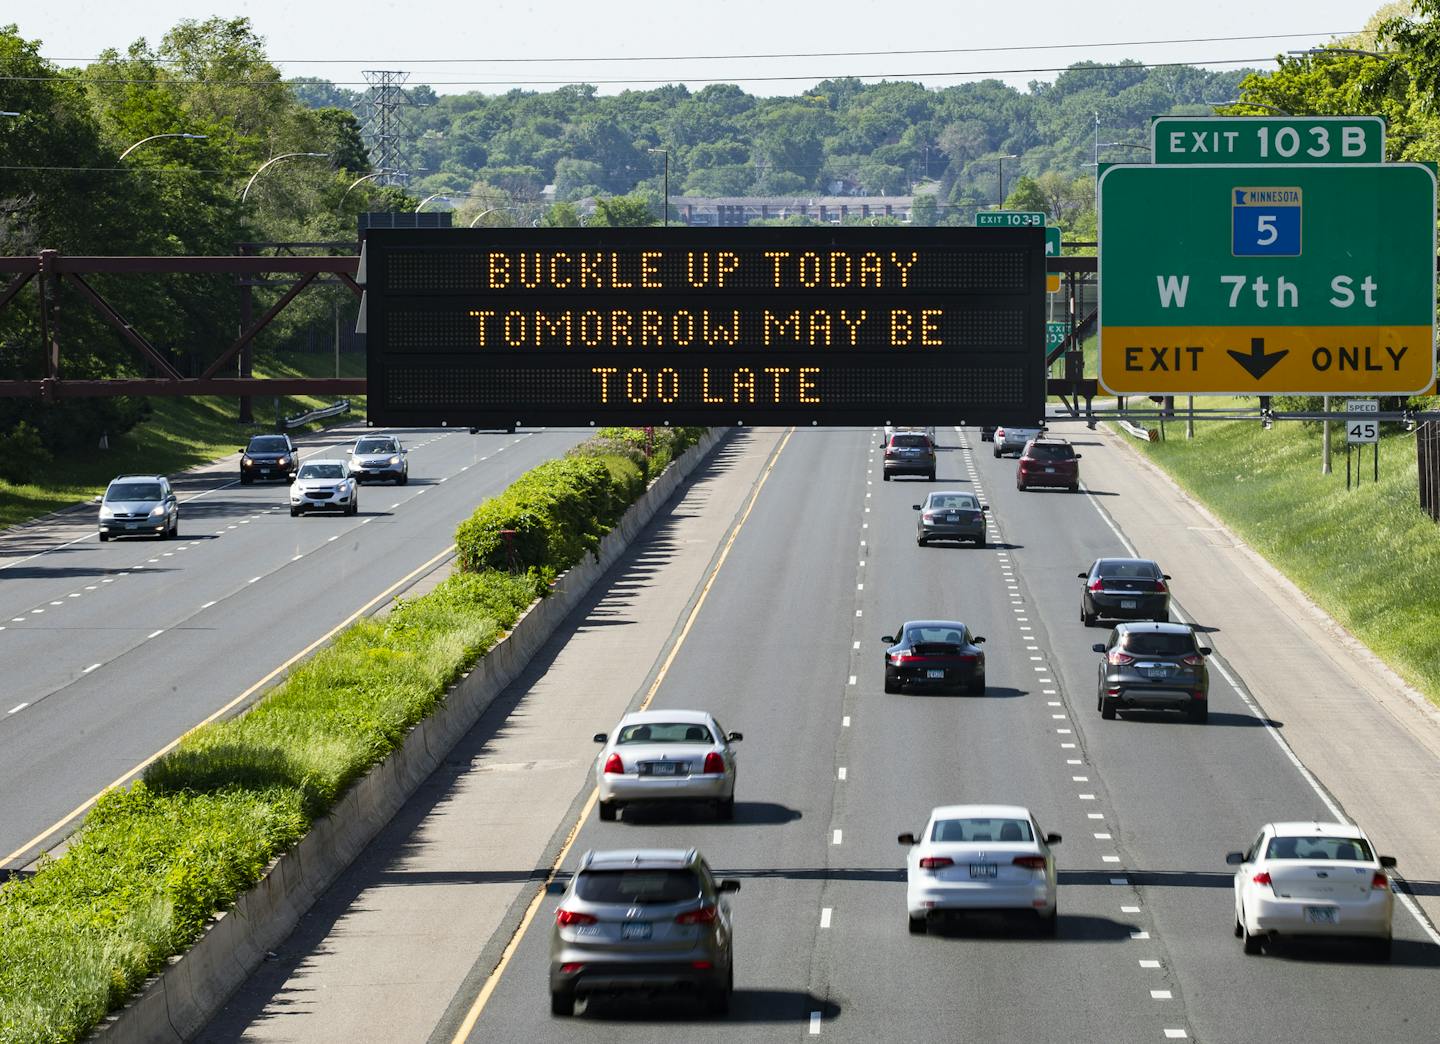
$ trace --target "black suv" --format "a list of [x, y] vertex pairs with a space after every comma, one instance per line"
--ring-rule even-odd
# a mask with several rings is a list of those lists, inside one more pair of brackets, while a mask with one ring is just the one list
[[251, 437], [248, 445], [241, 450], [240, 469], [240, 480], [242, 484], [250, 484], [257, 478], [282, 478], [288, 483], [293, 482], [299, 467], [298, 455], [294, 444], [288, 435], [281, 434], [257, 435]]
[[1208, 670], [1204, 659], [1213, 650], [1200, 645], [1192, 628], [1181, 624], [1135, 622], [1116, 625], [1108, 642], [1092, 645], [1093, 651], [1102, 654], [1099, 670], [1097, 704], [1103, 719], [1114, 719], [1118, 710], [1139, 709], [1170, 709], [1186, 713], [1192, 721], [1205, 722], [1208, 716]]

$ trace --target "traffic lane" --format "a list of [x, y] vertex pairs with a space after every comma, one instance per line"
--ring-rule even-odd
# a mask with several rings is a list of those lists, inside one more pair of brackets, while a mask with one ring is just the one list
[[[1359, 1015], [1346, 999], [1349, 981], [1361, 977], [1376, 996], [1387, 996], [1386, 1039], [1418, 1039], [1408, 1023], [1416, 1008], [1406, 975], [1355, 960], [1354, 950], [1320, 948], [1329, 958], [1296, 966], [1272, 965], [1252, 974], [1232, 935], [1231, 873], [1223, 862], [1224, 852], [1246, 848], [1261, 823], [1279, 818], [1335, 818], [1227, 678], [1224, 656], [1226, 645], [1246, 638], [1224, 635], [1220, 621], [1206, 623], [1205, 641], [1213, 646], [1209, 724], [1195, 727], [1170, 714], [1139, 712], [1105, 723], [1094, 709], [1098, 658], [1087, 645], [1104, 639], [1109, 628], [1084, 628], [1078, 618], [1079, 587], [1069, 589], [1072, 560], [1132, 553], [1126, 542], [1094, 508], [1127, 491], [1113, 480], [1093, 497], [1019, 494], [1005, 481], [1011, 469], [994, 460], [992, 485], [1007, 519], [1010, 504], [1030, 508], [1016, 513], [1016, 540], [1028, 549], [1016, 555], [1025, 582], [1038, 591], [1039, 613], [1054, 641], [1062, 686], [1074, 708], [1077, 731], [1114, 802], [1123, 866], [1139, 880], [1156, 936], [1172, 955], [1173, 973], [1181, 986], [1187, 1013], [1219, 1039], [1244, 1039], [1261, 1031], [1298, 1039], [1342, 1026], [1361, 1034], [1370, 1015]], [[1397, 904], [1396, 953], [1407, 953], [1413, 969], [1429, 969], [1436, 950], [1418, 947], [1420, 927]], [[1172, 584], [1178, 616], [1186, 618], [1184, 592], [1202, 578], [1177, 575]], [[1164, 555], [1141, 546], [1134, 551], [1159, 558], [1164, 568]], [[1303, 1003], [1276, 1005], [1276, 997], [1303, 998]], [[1163, 511], [1163, 501], [1151, 500], [1154, 511]]]
[[736, 927], [735, 995], [730, 1020], [702, 1019], [687, 1001], [599, 1000], [575, 1021], [551, 1018], [546, 997], [549, 936], [558, 899], [549, 898], [524, 938], [469, 1039], [586, 1039], [596, 1031], [595, 1019], [625, 1024], [626, 1037], [641, 1040], [724, 1040], [733, 1035], [733, 1023], [804, 1027], [820, 999], [811, 992], [809, 955], [817, 931], [834, 802], [834, 752], [848, 677], [849, 619], [855, 596], [855, 533], [863, 513], [863, 433], [797, 431], [787, 445], [656, 694], [654, 705], [711, 710], [726, 730], [741, 731], [735, 822], [717, 824], [706, 810], [635, 809], [611, 824], [588, 818], [564, 866], [568, 872], [587, 848], [698, 847], [720, 875], [740, 877], [743, 891], [732, 898]]
[[[532, 434], [521, 442], [472, 446], [449, 465], [452, 475], [467, 467], [462, 480], [423, 485], [423, 475], [403, 490], [415, 507], [392, 521], [383, 515], [290, 518], [275, 508], [244, 528], [244, 543], [230, 543], [234, 554], [210, 565], [208, 577], [225, 587], [226, 595], [203, 603], [187, 598], [176, 612], [189, 614], [162, 627], [128, 632], [129, 643], [94, 671], [83, 671], [51, 695], [0, 719], [0, 788], [9, 798], [0, 809], [0, 852], [12, 854], [4, 865], [24, 865], [43, 844], [35, 840], [52, 825], [180, 735], [254, 687], [303, 650], [314, 645], [362, 605], [441, 552], [452, 541], [454, 525], [481, 500], [502, 490], [520, 473], [585, 437], [581, 432], [556, 432]], [[262, 574], [242, 551], [252, 547], [276, 567]], [[94, 628], [64, 636], [81, 649], [99, 633]], [[295, 534], [304, 533], [314, 550], [294, 560]], [[127, 579], [148, 584], [153, 579], [143, 572]]]
[[[1001, 546], [987, 550], [914, 545], [912, 496], [892, 481], [877, 510], [872, 564], [889, 582], [867, 589], [865, 611], [887, 621], [951, 613], [987, 637], [987, 692], [984, 697], [883, 693], [883, 659], [877, 644], [866, 649], [850, 727], [846, 847], [853, 865], [892, 876], [848, 881], [837, 892], [827, 953], [834, 996], [849, 1015], [837, 1029], [843, 1040], [957, 1035], [985, 1039], [1156, 1040], [1164, 1027], [1137, 962], [1151, 951], [1130, 933], [1142, 930], [1135, 893], [1112, 868], [1115, 855], [1097, 777], [1074, 741], [1072, 723], [1057, 694], [1047, 652], [1032, 630], [1033, 604], [1010, 586], [1005, 516], [996, 511]], [[1031, 808], [1045, 831], [1063, 834], [1054, 852], [1061, 876], [1058, 937], [1040, 938], [1031, 918], [980, 918], [948, 925], [922, 938], [908, 934], [904, 887], [905, 848], [896, 843], [896, 834], [921, 831], [933, 806], [972, 802], [1016, 803]], [[949, 476], [936, 485], [972, 487], [969, 453], [957, 446]]]

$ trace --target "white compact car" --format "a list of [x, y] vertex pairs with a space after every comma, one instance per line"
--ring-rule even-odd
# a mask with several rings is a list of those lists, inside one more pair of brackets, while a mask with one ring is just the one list
[[1264, 825], [1248, 851], [1227, 854], [1227, 863], [1238, 867], [1234, 880], [1235, 906], [1235, 935], [1243, 940], [1244, 953], [1259, 954], [1265, 942], [1278, 936], [1323, 935], [1372, 939], [1378, 956], [1387, 960], [1390, 954], [1393, 907], [1391, 884], [1385, 870], [1397, 865], [1393, 857], [1377, 855], [1367, 836], [1354, 824], [1327, 822], [1282, 822]]
[[356, 480], [350, 475], [345, 461], [336, 459], [314, 459], [302, 464], [290, 489], [290, 513], [293, 518], [311, 510], [340, 510], [347, 515], [358, 514], [358, 486]]
[[1028, 808], [1007, 805], [955, 805], [934, 808], [922, 835], [899, 834], [899, 842], [910, 847], [907, 859], [907, 917], [910, 933], [925, 934], [930, 919], [947, 913], [1022, 911], [1037, 918], [1043, 934], [1054, 935], [1058, 921], [1056, 869], [1051, 847], [1061, 842], [1060, 834], [1044, 834]]
[[599, 815], [602, 820], [614, 820], [621, 808], [629, 803], [659, 801], [712, 802], [720, 820], [733, 819], [736, 763], [732, 744], [744, 738], [739, 732], [726, 733], [708, 712], [674, 710], [652, 710], [627, 714], [611, 733], [597, 733], [593, 739], [603, 745], [594, 765], [599, 796]]

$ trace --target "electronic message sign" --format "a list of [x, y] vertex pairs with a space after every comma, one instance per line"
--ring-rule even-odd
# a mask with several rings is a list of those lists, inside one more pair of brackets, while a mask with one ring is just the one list
[[1038, 422], [1044, 409], [1045, 238], [1043, 229], [785, 227], [724, 229], [622, 228], [367, 230], [359, 276], [365, 290], [361, 324], [367, 340], [369, 422], [388, 426], [566, 426], [596, 424], [878, 424], [886, 421], [981, 424]]

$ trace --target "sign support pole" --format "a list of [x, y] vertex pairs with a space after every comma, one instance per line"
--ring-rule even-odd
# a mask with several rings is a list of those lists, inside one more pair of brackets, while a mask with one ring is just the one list
[[[1331, 459], [1331, 424], [1327, 418], [1322, 424], [1322, 458], [1321, 475], [1327, 475], [1332, 472]], [[1321, 397], [1323, 402], [1322, 410], [1328, 415], [1330, 396], [1326, 395]]]

